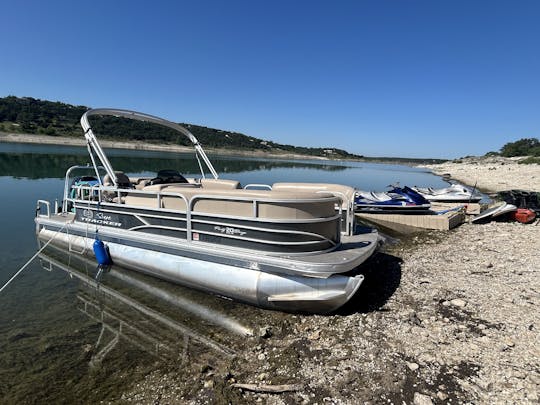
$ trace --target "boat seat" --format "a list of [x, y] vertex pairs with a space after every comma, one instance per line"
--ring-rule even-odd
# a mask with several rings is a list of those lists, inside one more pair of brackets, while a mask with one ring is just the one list
[[373, 201], [378, 201], [382, 202], [394, 200], [403, 200], [404, 198], [403, 196], [396, 193], [376, 192], [371, 191], [373, 192], [369, 192], [368, 198], [375, 200]]
[[239, 181], [223, 179], [211, 179], [203, 178], [200, 182], [202, 187], [205, 189], [240, 189], [241, 185]]
[[295, 191], [310, 192], [328, 192], [342, 199], [341, 207], [347, 210], [348, 205], [354, 201], [355, 195], [355, 189], [352, 187], [344, 185], [324, 183], [291, 183], [281, 182], [272, 184], [272, 190], [279, 191]]
[[[331, 217], [335, 215], [334, 202], [324, 198], [333, 197], [331, 193], [324, 193], [258, 190], [233, 189], [229, 190], [209, 189], [193, 187], [186, 187], [182, 185], [158, 185], [145, 187], [146, 192], [151, 187], [157, 189], [152, 191], [164, 193], [161, 197], [161, 208], [179, 211], [187, 211], [186, 202], [192, 203], [192, 213], [226, 215], [242, 217], [253, 217], [273, 219], [307, 219]], [[125, 205], [144, 206], [158, 209], [157, 195], [132, 193], [125, 197]], [[252, 199], [263, 199], [272, 201], [262, 201], [257, 204], [257, 213]], [[184, 197], [169, 195], [165, 193], [177, 193]], [[157, 186], [165, 186], [158, 189]]]
[[[118, 187], [121, 188], [133, 188], [132, 181], [131, 183], [130, 179], [124, 172], [120, 171], [114, 171], [115, 176], [116, 175]], [[112, 186], [114, 185], [111, 178], [110, 178], [109, 174], [106, 174], [103, 179], [103, 185], [106, 186]]]
[[129, 177], [131, 184], [133, 184], [135, 188], [140, 190], [147, 186], [147, 183], [152, 179], [148, 177]]

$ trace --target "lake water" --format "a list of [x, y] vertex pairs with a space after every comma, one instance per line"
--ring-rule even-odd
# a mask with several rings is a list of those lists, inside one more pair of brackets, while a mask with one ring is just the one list
[[[257, 335], [259, 327], [293, 315], [262, 310], [204, 294], [127, 271], [116, 267], [95, 283], [95, 262], [51, 248], [29, 266], [0, 296], [0, 397], [3, 403], [75, 403], [117, 400], [122, 392], [156, 368], [182, 367], [187, 364], [226, 361], [241, 347], [251, 340], [244, 337], [248, 332]], [[34, 220], [37, 199], [53, 201], [62, 197], [65, 171], [70, 166], [90, 162], [85, 148], [0, 143], [1, 226], [0, 231], [0, 285], [4, 284], [37, 250]], [[271, 184], [278, 181], [339, 183], [367, 190], [385, 191], [390, 184], [442, 187], [447, 184], [438, 177], [419, 169], [397, 165], [305, 160], [283, 160], [209, 156], [221, 177], [239, 180], [243, 184]], [[151, 175], [161, 169], [176, 168], [187, 177], [199, 175], [192, 153], [187, 155], [157, 152], [112, 150], [108, 152], [113, 167], [130, 175]]]

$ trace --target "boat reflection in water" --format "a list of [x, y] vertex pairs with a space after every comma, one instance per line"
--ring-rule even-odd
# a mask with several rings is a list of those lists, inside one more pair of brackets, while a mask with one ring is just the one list
[[253, 336], [253, 329], [237, 320], [223, 310], [228, 307], [234, 309], [244, 305], [227, 301], [129, 271], [113, 265], [100, 275], [97, 270], [95, 262], [80, 255], [49, 246], [39, 255], [42, 267], [49, 271], [62, 270], [80, 281], [77, 293], [77, 308], [94, 321], [101, 325], [101, 331], [92, 351], [90, 366], [98, 366], [111, 350], [118, 347], [120, 342], [125, 342], [147, 353], [163, 360], [183, 363], [192, 356], [206, 355], [215, 356], [223, 359], [235, 357], [235, 346], [246, 344], [246, 337]]

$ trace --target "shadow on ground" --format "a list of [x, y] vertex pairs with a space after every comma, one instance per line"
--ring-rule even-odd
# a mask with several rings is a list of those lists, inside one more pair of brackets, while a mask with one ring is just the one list
[[365, 313], [380, 310], [399, 287], [401, 279], [401, 267], [402, 259], [387, 253], [379, 252], [362, 265], [359, 270], [365, 277], [364, 281], [357, 292], [350, 301], [336, 312], [337, 315], [349, 315], [355, 313]]

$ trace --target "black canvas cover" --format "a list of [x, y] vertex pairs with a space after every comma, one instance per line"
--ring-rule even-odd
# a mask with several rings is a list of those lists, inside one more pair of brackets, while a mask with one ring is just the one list
[[540, 213], [540, 193], [532, 191], [518, 190], [506, 190], [498, 193], [498, 197], [502, 200], [519, 208], [527, 208], [535, 211], [537, 214]]

